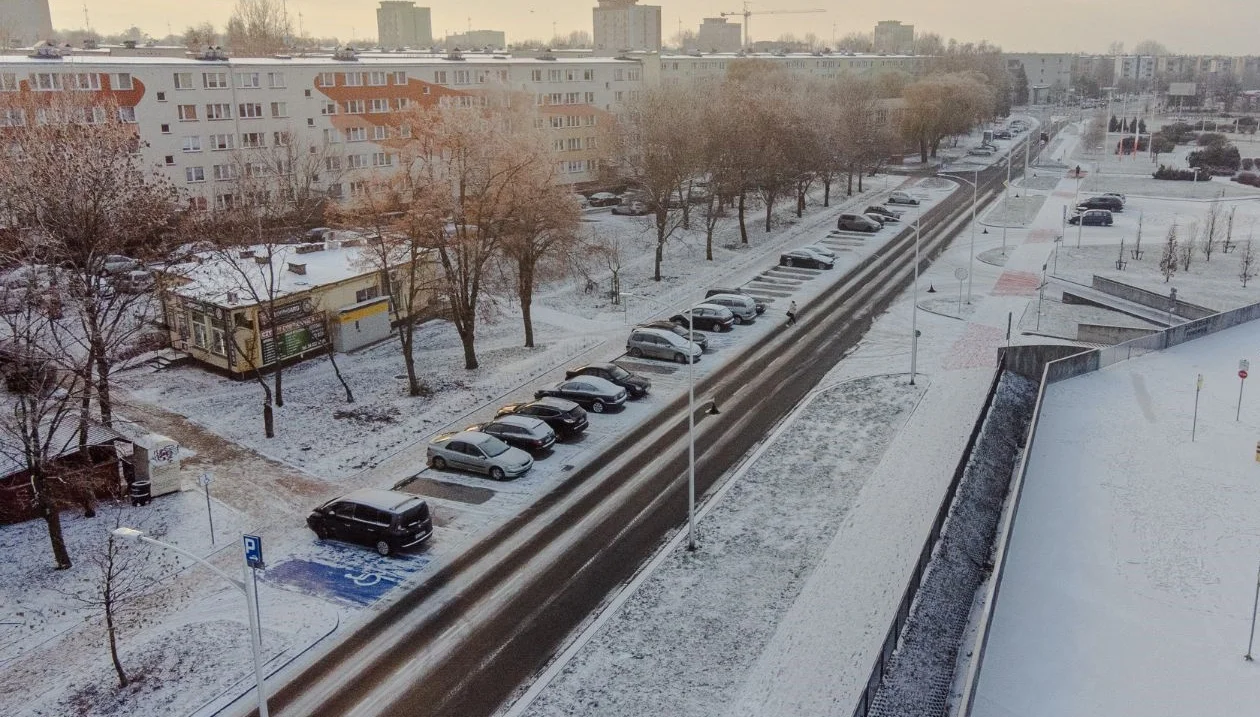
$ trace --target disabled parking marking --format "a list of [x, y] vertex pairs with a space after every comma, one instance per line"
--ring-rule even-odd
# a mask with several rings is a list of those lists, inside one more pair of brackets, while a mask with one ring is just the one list
[[293, 558], [268, 568], [263, 575], [265, 581], [291, 588], [308, 595], [364, 606], [374, 603], [428, 564], [430, 560], [426, 555], [404, 555], [393, 558], [385, 558], [352, 546], [343, 546], [354, 550], [342, 550], [342, 546], [335, 546], [331, 553], [312, 556], [319, 559]]

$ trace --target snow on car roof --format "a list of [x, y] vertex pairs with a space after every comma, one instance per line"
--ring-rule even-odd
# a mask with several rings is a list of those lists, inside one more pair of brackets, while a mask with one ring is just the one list
[[422, 500], [417, 496], [389, 490], [363, 488], [352, 492], [338, 499], [353, 502], [380, 510], [393, 512], [403, 505], [411, 501], [417, 501]]
[[512, 425], [529, 429], [537, 429], [539, 425], [545, 423], [539, 419], [528, 416], [513, 414], [507, 414], [497, 418], [492, 422], [508, 425]]

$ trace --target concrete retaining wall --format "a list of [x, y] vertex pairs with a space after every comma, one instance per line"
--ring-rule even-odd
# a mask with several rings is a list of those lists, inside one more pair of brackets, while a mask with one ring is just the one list
[[1046, 364], [1073, 355], [1087, 352], [1091, 350], [1076, 346], [1056, 344], [1047, 345], [1021, 345], [1006, 347], [1001, 352], [1002, 369], [1039, 382], [1042, 377]]
[[1150, 335], [1158, 331], [1155, 329], [1151, 329], [1080, 323], [1077, 329], [1077, 341], [1096, 343], [1115, 344]]
[[[1169, 311], [1169, 296], [1143, 289], [1111, 279], [1093, 275], [1092, 280], [1092, 288], [1138, 304], [1162, 311]], [[1172, 314], [1190, 320], [1205, 318], [1216, 314], [1214, 310], [1177, 300], [1173, 306]]]

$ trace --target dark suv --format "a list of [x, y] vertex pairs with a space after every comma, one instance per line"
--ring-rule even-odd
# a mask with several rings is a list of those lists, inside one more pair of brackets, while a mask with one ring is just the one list
[[646, 395], [650, 391], [651, 383], [647, 378], [631, 372], [613, 363], [593, 363], [566, 371], [565, 378], [572, 379], [581, 376], [593, 376], [605, 379], [627, 390], [630, 398], [639, 398]]
[[1080, 202], [1077, 206], [1084, 209], [1104, 209], [1113, 212], [1122, 212], [1124, 207], [1124, 203], [1119, 197], [1104, 195], [1092, 197]]
[[584, 431], [588, 426], [588, 418], [585, 410], [575, 402], [559, 398], [546, 397], [527, 403], [510, 404], [502, 407], [496, 414], [496, 418], [511, 414], [534, 417], [542, 420], [562, 438], [574, 436]]
[[394, 491], [375, 489], [361, 489], [330, 501], [315, 509], [307, 519], [307, 524], [320, 540], [332, 539], [372, 546], [383, 556], [413, 547], [427, 540], [433, 532], [430, 510], [425, 501], [414, 495]]

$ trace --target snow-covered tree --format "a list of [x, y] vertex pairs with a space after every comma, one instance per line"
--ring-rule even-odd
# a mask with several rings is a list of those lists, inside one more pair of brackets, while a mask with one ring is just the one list
[[1178, 266], [1178, 251], [1177, 228], [1175, 221], [1170, 227], [1167, 233], [1160, 259], [1159, 268], [1167, 284], [1176, 273]]
[[1257, 257], [1253, 249], [1251, 238], [1249, 237], [1248, 241], [1244, 243], [1243, 251], [1240, 257], [1239, 277], [1243, 288], [1246, 288], [1248, 281], [1256, 276], [1257, 272]]

